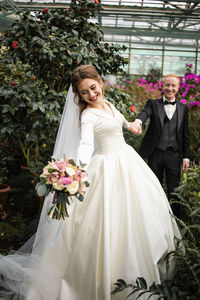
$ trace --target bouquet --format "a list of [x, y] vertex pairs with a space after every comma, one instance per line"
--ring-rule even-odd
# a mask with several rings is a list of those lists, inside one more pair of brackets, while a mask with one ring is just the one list
[[52, 204], [53, 204], [48, 213], [49, 217], [53, 219], [59, 219], [69, 217], [67, 209], [67, 205], [71, 205], [69, 200], [74, 196], [80, 201], [83, 201], [86, 189], [89, 185], [87, 179], [87, 175], [84, 169], [81, 169], [85, 166], [80, 163], [80, 166], [76, 165], [75, 161], [72, 159], [66, 159], [62, 160], [53, 160], [52, 162], [48, 162], [48, 165], [43, 168], [43, 172], [40, 176], [41, 180], [37, 184], [35, 188], [39, 196], [46, 196], [50, 192], [54, 192], [53, 199]]

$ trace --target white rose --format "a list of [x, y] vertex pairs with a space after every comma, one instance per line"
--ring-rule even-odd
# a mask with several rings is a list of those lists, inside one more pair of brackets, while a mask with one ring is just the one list
[[85, 176], [81, 178], [81, 183], [86, 182], [88, 180], [87, 176]]
[[66, 171], [69, 176], [71, 176], [75, 175], [75, 170], [73, 168], [69, 167], [68, 168], [67, 166]]
[[63, 190], [63, 185], [60, 183], [55, 182], [54, 184], [53, 182], [53, 188], [57, 190]]
[[74, 194], [78, 191], [79, 185], [78, 181], [73, 181], [73, 183], [67, 186], [67, 190], [68, 190], [70, 194]]

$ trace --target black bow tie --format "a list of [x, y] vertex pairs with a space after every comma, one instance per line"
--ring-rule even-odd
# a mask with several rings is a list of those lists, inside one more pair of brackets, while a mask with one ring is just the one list
[[173, 105], [177, 102], [175, 101], [171, 102], [166, 100], [164, 101], [164, 105], [170, 104]]

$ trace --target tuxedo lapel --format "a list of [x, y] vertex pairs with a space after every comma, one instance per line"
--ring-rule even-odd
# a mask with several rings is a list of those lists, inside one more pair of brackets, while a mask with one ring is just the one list
[[183, 117], [184, 111], [184, 107], [182, 104], [181, 106], [179, 102], [177, 102], [176, 105], [178, 120], [178, 126], [177, 130], [179, 130]]
[[156, 102], [158, 111], [159, 119], [160, 117], [161, 126], [163, 129], [164, 119], [164, 107], [163, 100], [162, 98], [160, 99]]

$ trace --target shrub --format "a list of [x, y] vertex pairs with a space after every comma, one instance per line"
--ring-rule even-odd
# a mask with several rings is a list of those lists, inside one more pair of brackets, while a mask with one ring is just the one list
[[[94, 64], [101, 74], [121, 72], [125, 62], [119, 53], [126, 47], [105, 43], [101, 27], [89, 20], [96, 17], [98, 10], [98, 4], [90, 0], [77, 1], [72, 0], [69, 9], [55, 9], [51, 10], [45, 9], [39, 12], [19, 12], [19, 18], [0, 40], [1, 49], [0, 76], [1, 123], [2, 123], [1, 132], [2, 150], [8, 149], [7, 160], [16, 160], [17, 152], [17, 160], [24, 164], [37, 176], [42, 167], [51, 157], [56, 134], [67, 91], [70, 84], [71, 71], [79, 64]], [[16, 148], [10, 147], [11, 143]]]

